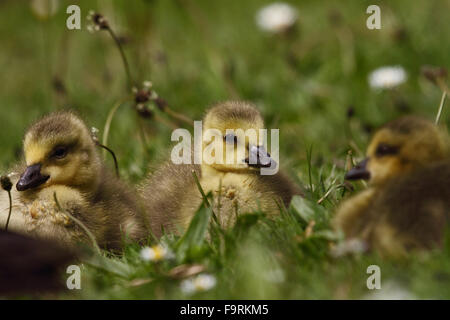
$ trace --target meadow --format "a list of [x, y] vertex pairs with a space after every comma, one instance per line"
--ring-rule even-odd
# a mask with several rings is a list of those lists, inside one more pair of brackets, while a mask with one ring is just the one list
[[[449, 67], [450, 37], [450, 0], [431, 0], [412, 3], [408, 0], [380, 1], [382, 29], [370, 31], [366, 26], [368, 1], [287, 1], [298, 11], [298, 22], [289, 32], [269, 34], [258, 27], [255, 17], [259, 9], [270, 2], [265, 0], [195, 0], [76, 1], [82, 12], [81, 30], [68, 30], [66, 8], [72, 1], [61, 1], [53, 14], [37, 14], [27, 1], [0, 0], [0, 173], [20, 159], [23, 134], [29, 124], [48, 112], [63, 109], [75, 110], [102, 135], [109, 113], [117, 106], [117, 111], [110, 124], [108, 145], [117, 155], [121, 178], [137, 184], [166, 158], [174, 144], [169, 140], [174, 126], [191, 128], [154, 104], [144, 113], [137, 112], [120, 51], [106, 30], [91, 33], [87, 31], [89, 9], [101, 13], [114, 31], [128, 61], [132, 80], [139, 88], [144, 81], [151, 81], [153, 90], [166, 101], [171, 111], [199, 121], [210, 104], [231, 99], [247, 100], [256, 104], [264, 116], [267, 128], [280, 128], [280, 165], [305, 192], [305, 199], [296, 198], [289, 208], [281, 208], [279, 217], [269, 220], [262, 211], [242, 215], [233, 229], [224, 230], [209, 222], [208, 210], [202, 207], [184, 236], [167, 234], [161, 240], [173, 253], [172, 257], [155, 262], [142, 259], [140, 246], [130, 244], [119, 257], [105, 254], [96, 261], [88, 261], [82, 265], [82, 290], [62, 291], [57, 299], [324, 299], [399, 298], [450, 299], [450, 235], [442, 249], [410, 256], [402, 261], [383, 259], [374, 253], [333, 254], [340, 236], [331, 231], [330, 221], [340, 201], [365, 187], [362, 183], [343, 183], [348, 162], [361, 160], [371, 136], [380, 125], [406, 114], [416, 114], [434, 121], [441, 99], [442, 91], [421, 73], [423, 65]], [[407, 73], [406, 81], [395, 88], [377, 91], [368, 84], [370, 72], [384, 66], [401, 66]], [[368, 290], [366, 283], [369, 265], [381, 266], [382, 290]], [[213, 281], [207, 290], [185, 288], [196, 274], [208, 274]], [[441, 116], [441, 125], [450, 125], [450, 109], [447, 105]], [[208, 241], [205, 236], [208, 227], [211, 236]], [[106, 160], [114, 171], [111, 158]]]

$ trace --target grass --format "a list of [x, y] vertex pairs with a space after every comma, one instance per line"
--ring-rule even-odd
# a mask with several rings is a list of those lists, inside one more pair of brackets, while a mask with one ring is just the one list
[[[450, 23], [446, 14], [450, 8], [450, 2], [434, 0], [412, 4], [406, 0], [391, 2], [381, 0], [382, 30], [369, 30], [365, 27], [367, 2], [354, 0], [338, 4], [332, 1], [290, 1], [299, 11], [299, 25], [291, 35], [269, 36], [259, 30], [254, 21], [255, 12], [268, 1], [211, 1], [207, 0], [149, 1], [78, 1], [82, 11], [82, 30], [68, 31], [65, 26], [65, 8], [71, 1], [62, 1], [58, 13], [49, 19], [40, 19], [33, 15], [27, 3], [9, 0], [0, 3], [0, 36], [2, 43], [0, 54], [0, 115], [2, 130], [0, 137], [0, 168], [2, 172], [19, 159], [23, 133], [29, 123], [45, 113], [63, 108], [75, 109], [93, 126], [102, 129], [112, 108], [130, 94], [120, 54], [106, 31], [90, 34], [86, 30], [88, 10], [93, 9], [105, 15], [121, 40], [135, 81], [152, 80], [154, 89], [168, 102], [171, 109], [194, 119], [200, 119], [206, 107], [215, 102], [232, 98], [250, 100], [257, 104], [265, 117], [267, 128], [280, 128], [280, 164], [307, 193], [306, 200], [296, 199], [290, 208], [282, 208], [279, 218], [270, 221], [261, 211], [241, 216], [233, 230], [223, 230], [210, 223], [210, 241], [205, 240], [209, 210], [201, 207], [197, 218], [183, 237], [166, 236], [161, 240], [175, 252], [175, 258], [157, 263], [144, 262], [140, 257], [140, 247], [132, 245], [126, 248], [122, 256], [99, 258], [82, 267], [82, 290], [62, 293], [59, 298], [108, 299], [179, 299], [188, 298], [229, 299], [311, 299], [360, 298], [372, 292], [366, 288], [367, 266], [374, 264], [381, 266], [382, 286], [395, 283], [417, 298], [450, 298], [450, 239], [443, 250], [413, 255], [404, 261], [387, 261], [373, 254], [334, 258], [328, 252], [335, 235], [330, 232], [329, 220], [346, 191], [341, 187], [349, 149], [356, 161], [361, 158], [374, 128], [401, 115], [412, 113], [434, 120], [443, 92], [420, 75], [421, 66], [427, 64], [448, 67]], [[121, 178], [137, 183], [171, 150], [171, 127], [153, 119], [139, 119], [147, 138], [143, 147], [136, 114], [130, 103], [124, 103], [117, 111], [110, 125], [108, 144], [117, 154]], [[408, 73], [408, 81], [394, 90], [377, 92], [368, 87], [367, 76], [372, 70], [385, 65], [402, 65]], [[201, 264], [204, 271], [217, 277], [217, 285], [209, 291], [187, 296], [180, 288], [181, 277], [173, 269], [187, 273], [191, 264]], [[440, 124], [450, 125], [449, 108], [443, 108]], [[155, 108], [154, 112], [165, 121], [173, 119]], [[114, 165], [110, 158], [106, 158], [113, 171]], [[355, 114], [348, 118], [350, 108]], [[355, 185], [357, 191], [364, 186]]]

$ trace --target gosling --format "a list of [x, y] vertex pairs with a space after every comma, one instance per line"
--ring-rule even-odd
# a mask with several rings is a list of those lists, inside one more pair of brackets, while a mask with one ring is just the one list
[[[102, 161], [90, 131], [81, 119], [71, 112], [57, 112], [44, 117], [29, 128], [24, 139], [24, 150], [25, 164], [16, 166], [13, 171], [22, 173], [11, 176], [17, 190], [12, 189], [13, 207], [10, 224], [10, 229], [33, 236], [58, 242], [71, 247], [81, 242], [89, 244], [91, 240], [86, 229], [94, 236], [98, 245], [102, 248], [114, 250], [120, 249], [125, 240], [140, 240], [146, 237], [146, 221], [136, 192], [132, 188], [116, 178], [105, 166]], [[5, 224], [8, 207], [4, 192], [2, 191], [0, 223]]]
[[385, 256], [403, 256], [414, 249], [430, 249], [442, 244], [445, 226], [449, 223], [450, 203], [450, 164], [448, 135], [430, 122], [414, 116], [407, 116], [387, 124], [376, 133], [368, 148], [366, 159], [346, 174], [346, 179], [351, 180], [364, 179], [369, 181], [369, 187], [357, 195], [343, 202], [337, 212], [334, 222], [335, 227], [342, 230], [347, 238], [359, 238], [366, 242], [369, 247]]
[[[149, 177], [142, 187], [142, 197], [146, 203], [147, 211], [150, 215], [153, 233], [158, 236], [162, 235], [162, 230], [175, 232], [186, 229], [203, 199], [193, 176], [193, 171], [199, 178], [199, 182], [205, 194], [212, 193], [213, 197], [212, 207], [222, 226], [227, 227], [234, 225], [238, 213], [249, 213], [257, 211], [261, 211], [269, 215], [279, 214], [281, 207], [288, 206], [293, 195], [302, 195], [302, 191], [285, 175], [281, 172], [271, 175], [261, 175], [261, 169], [277, 165], [263, 146], [259, 144], [259, 129], [264, 129], [264, 122], [258, 110], [252, 104], [241, 102], [229, 101], [213, 106], [206, 114], [203, 121], [203, 150], [214, 150], [213, 144], [218, 140], [210, 138], [209, 133], [214, 132], [217, 138], [223, 140], [222, 147], [222, 157], [216, 161], [208, 161], [204, 158], [201, 164], [175, 164], [169, 161], [164, 164]], [[256, 134], [248, 137], [238, 133], [238, 129], [247, 130], [252, 128]], [[216, 150], [220, 150], [220, 146], [210, 153], [214, 158]], [[194, 159], [194, 151], [190, 156]]]
[[52, 242], [33, 238], [0, 229], [0, 296], [9, 298], [21, 295], [42, 295], [42, 293], [53, 293], [63, 289], [68, 289], [62, 284], [63, 277], [61, 276], [69, 265], [76, 263], [77, 257], [75, 253]]

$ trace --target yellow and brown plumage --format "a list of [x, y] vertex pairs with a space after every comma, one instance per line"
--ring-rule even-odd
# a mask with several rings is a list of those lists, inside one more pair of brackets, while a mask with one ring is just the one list
[[[119, 180], [104, 166], [90, 131], [81, 119], [69, 112], [57, 112], [49, 115], [38, 121], [29, 128], [24, 138], [24, 164], [13, 169], [17, 174], [12, 177], [16, 188], [12, 188], [13, 210], [10, 223], [10, 229], [41, 238], [51, 239], [71, 246], [79, 242], [89, 242], [88, 237], [82, 228], [69, 217], [68, 212], [81, 222], [93, 233], [100, 247], [116, 249], [121, 247], [123, 237], [134, 239], [142, 239], [146, 236], [145, 220], [137, 195], [131, 187]], [[8, 205], [3, 192], [0, 200], [0, 223], [4, 223]]]
[[0, 296], [12, 296], [49, 293], [64, 289], [63, 275], [69, 265], [76, 263], [77, 259], [76, 253], [53, 242], [29, 237], [12, 232], [7, 232], [1, 229], [0, 230]]
[[[164, 164], [152, 174], [142, 186], [142, 197], [145, 201], [155, 235], [161, 235], [161, 226], [170, 231], [175, 231], [179, 228], [186, 228], [203, 199], [196, 185], [191, 171], [196, 173], [199, 178], [202, 188], [206, 194], [212, 192], [214, 200], [213, 208], [222, 225], [226, 226], [234, 224], [236, 213], [248, 213], [260, 210], [268, 214], [276, 214], [280, 212], [280, 206], [288, 206], [293, 194], [303, 194], [283, 173], [279, 172], [273, 175], [260, 175], [261, 164], [258, 159], [256, 164], [248, 163], [249, 150], [265, 154], [270, 160], [270, 156], [258, 142], [259, 129], [264, 129], [263, 119], [257, 109], [252, 105], [247, 103], [230, 101], [213, 106], [206, 114], [203, 123], [203, 150], [207, 149], [210, 142], [205, 136], [208, 129], [216, 130], [223, 141], [223, 163], [214, 163], [208, 164], [205, 160], [201, 164], [174, 164], [169, 161]], [[255, 139], [244, 138], [237, 136], [227, 136], [227, 129], [236, 130], [254, 129], [257, 133]], [[230, 163], [226, 162], [227, 153], [237, 149], [239, 145], [245, 147], [245, 152], [240, 159], [238, 151], [233, 153], [234, 157]], [[227, 142], [231, 147], [227, 149]]]
[[336, 227], [344, 232], [347, 238], [359, 238], [366, 241], [370, 247], [385, 255], [405, 255], [409, 250], [431, 248], [442, 243], [445, 228], [450, 219], [450, 175], [449, 140], [445, 132], [426, 120], [417, 117], [407, 116], [387, 124], [376, 133], [368, 148], [366, 160], [347, 173], [347, 179], [369, 179], [369, 187], [355, 196], [343, 202], [337, 212], [334, 222]]

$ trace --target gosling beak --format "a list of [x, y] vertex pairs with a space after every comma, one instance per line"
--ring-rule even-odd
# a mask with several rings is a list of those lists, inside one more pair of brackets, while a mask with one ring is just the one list
[[369, 180], [370, 178], [370, 173], [367, 169], [367, 164], [369, 160], [368, 157], [361, 162], [359, 163], [354, 167], [346, 173], [345, 178], [347, 180], [360, 180], [358, 179]]
[[249, 167], [261, 168], [265, 168], [270, 167], [273, 163], [276, 167], [276, 162], [272, 159], [270, 155], [265, 149], [263, 146], [251, 146], [250, 148], [249, 157], [244, 160], [244, 162], [248, 164]]
[[48, 176], [43, 176], [41, 173], [41, 164], [37, 164], [29, 166], [28, 166], [23, 174], [21, 175], [16, 187], [18, 191], [24, 191], [30, 189], [35, 188], [41, 185], [47, 181], [50, 177]]

